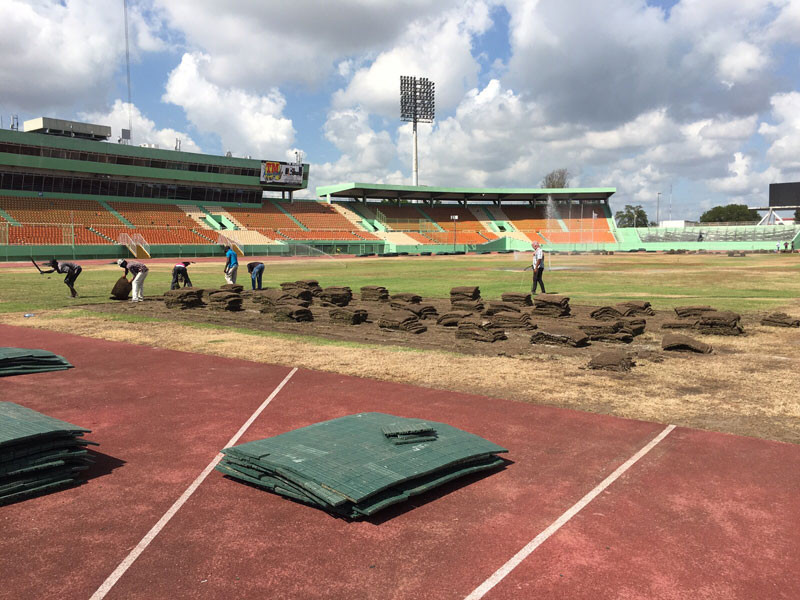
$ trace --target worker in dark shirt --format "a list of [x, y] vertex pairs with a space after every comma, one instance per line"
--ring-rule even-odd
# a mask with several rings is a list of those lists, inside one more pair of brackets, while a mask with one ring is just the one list
[[258, 289], [262, 289], [262, 278], [265, 266], [262, 262], [252, 262], [247, 264], [247, 268], [248, 272], [251, 276], [252, 288], [254, 290]]
[[181, 280], [183, 283], [183, 287], [193, 287], [189, 276], [187, 267], [192, 263], [188, 261], [184, 261], [175, 264], [173, 268], [172, 275], [171, 290], [179, 289]]
[[70, 262], [62, 262], [52, 259], [47, 263], [52, 269], [45, 271], [41, 271], [42, 274], [56, 273], [66, 274], [64, 282], [68, 287], [73, 298], [77, 297], [78, 294], [74, 287], [75, 281], [82, 271], [82, 268], [78, 264]]

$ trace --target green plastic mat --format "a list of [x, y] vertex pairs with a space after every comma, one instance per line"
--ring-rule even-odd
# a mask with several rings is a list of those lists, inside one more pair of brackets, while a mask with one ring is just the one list
[[80, 473], [88, 468], [92, 462], [85, 447], [93, 443], [81, 438], [89, 430], [10, 402], [0, 402], [0, 505], [12, 502], [74, 484], [80, 481]]
[[500, 466], [505, 462], [496, 455], [508, 450], [482, 438], [443, 423], [410, 419], [379, 413], [361, 413], [319, 423], [272, 437], [224, 449], [224, 458], [216, 468], [225, 474], [281, 495], [308, 503], [333, 513], [353, 518], [366, 516], [465, 475]]
[[29, 349], [6, 347], [0, 347], [0, 377], [54, 371], [65, 370], [74, 367], [67, 360], [60, 356], [48, 351], [36, 349]]

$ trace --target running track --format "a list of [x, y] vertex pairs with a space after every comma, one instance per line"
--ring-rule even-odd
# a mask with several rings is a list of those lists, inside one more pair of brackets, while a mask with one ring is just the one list
[[[0, 325], [0, 345], [43, 348], [64, 355], [77, 367], [69, 371], [0, 379], [0, 397], [92, 429], [88, 438], [100, 443], [97, 464], [85, 485], [0, 508], [0, 598], [285, 598], [490, 598], [800, 598], [800, 446], [693, 430], [330, 374], [88, 339]], [[504, 470], [458, 482], [363, 522], [348, 522], [228, 479], [215, 471], [197, 479], [260, 406], [262, 411], [242, 433], [239, 444], [347, 413], [374, 411], [445, 421], [508, 447], [511, 464]], [[173, 506], [174, 513], [132, 563], [131, 552]], [[189, 489], [194, 491], [176, 511], [173, 504]], [[107, 580], [127, 558], [130, 567]]]

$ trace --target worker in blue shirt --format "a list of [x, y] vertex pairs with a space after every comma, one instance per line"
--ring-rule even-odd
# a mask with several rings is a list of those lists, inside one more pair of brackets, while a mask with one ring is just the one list
[[238, 270], [238, 258], [235, 251], [229, 246], [225, 246], [226, 263], [224, 268], [226, 282], [229, 284], [235, 284]]

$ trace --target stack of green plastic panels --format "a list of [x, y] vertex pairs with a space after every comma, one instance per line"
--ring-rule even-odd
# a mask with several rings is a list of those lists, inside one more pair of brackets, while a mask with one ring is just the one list
[[23, 499], [76, 483], [80, 472], [88, 468], [92, 461], [87, 456], [86, 445], [91, 443], [81, 438], [88, 430], [48, 416], [11, 402], [0, 402], [0, 505]]
[[73, 366], [62, 357], [45, 350], [4, 347], [0, 347], [0, 377], [7, 376], [69, 369]]
[[443, 423], [410, 419], [379, 413], [361, 413], [314, 424], [276, 436], [224, 449], [224, 457], [216, 469], [232, 477], [256, 485], [273, 492], [349, 518], [364, 517], [465, 475], [501, 466], [505, 462], [496, 455], [508, 450], [482, 438]]

